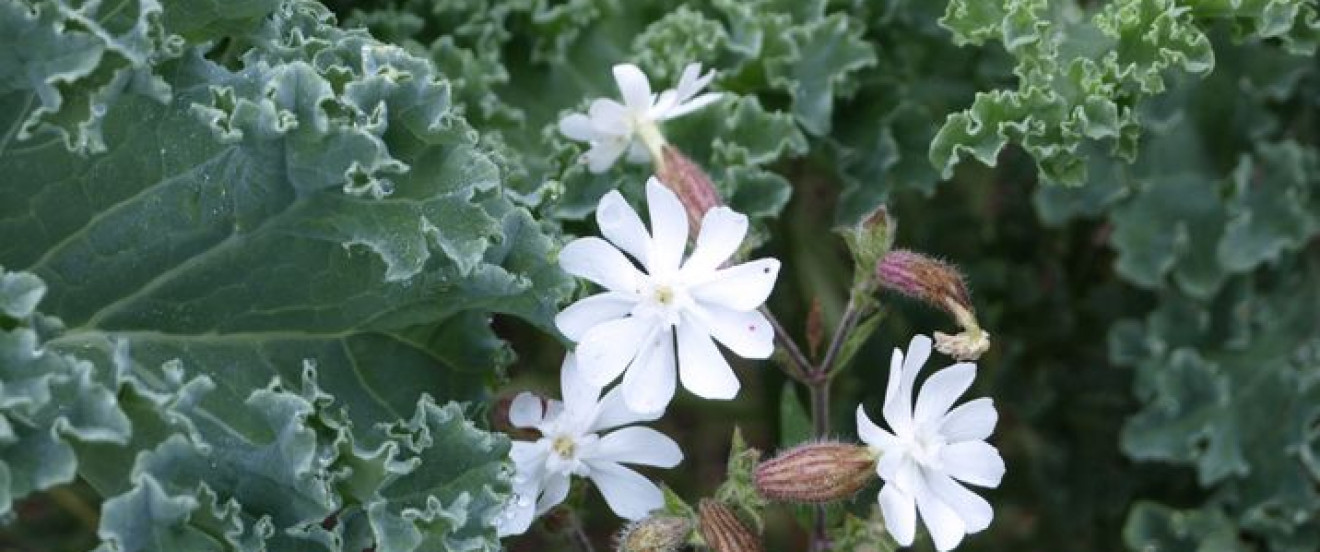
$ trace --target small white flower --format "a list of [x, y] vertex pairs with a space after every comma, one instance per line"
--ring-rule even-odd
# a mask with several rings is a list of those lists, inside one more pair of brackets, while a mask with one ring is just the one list
[[[676, 195], [652, 177], [646, 188], [652, 232], [648, 233], [640, 218], [617, 191], [602, 197], [596, 212], [598, 225], [609, 242], [592, 236], [570, 242], [559, 255], [560, 265], [568, 272], [601, 285], [606, 291], [575, 302], [556, 317], [556, 325], [564, 335], [577, 343], [576, 354], [586, 380], [603, 387], [623, 375], [622, 392], [629, 407], [640, 412], [662, 412], [675, 393], [675, 364], [683, 386], [698, 396], [713, 399], [732, 399], [741, 385], [711, 337], [742, 358], [767, 359], [773, 351], [773, 329], [758, 309], [771, 293], [781, 265], [771, 257], [721, 269], [740, 247], [748, 228], [747, 217], [721, 206], [706, 213], [692, 254], [683, 261], [689, 230], [686, 214]], [[646, 271], [640, 271], [624, 253], [637, 260]]]
[[590, 106], [587, 114], [573, 113], [559, 121], [559, 131], [568, 138], [589, 143], [591, 147], [584, 157], [591, 172], [600, 173], [608, 169], [626, 150], [629, 161], [640, 163], [651, 160], [650, 148], [658, 148], [664, 141], [657, 127], [657, 123], [691, 113], [720, 99], [721, 93], [698, 94], [714, 77], [714, 70], [701, 76], [699, 63], [693, 63], [686, 66], [675, 89], [666, 90], [657, 95], [653, 94], [646, 75], [634, 64], [621, 64], [613, 67], [614, 77], [624, 103], [606, 98], [596, 99]]
[[997, 414], [989, 397], [975, 399], [950, 410], [953, 404], [970, 386], [975, 376], [976, 364], [959, 363], [939, 371], [925, 381], [913, 407], [912, 397], [915, 378], [930, 355], [931, 339], [920, 334], [911, 340], [906, 358], [898, 348], [893, 353], [882, 415], [893, 433], [876, 426], [859, 405], [856, 416], [859, 435], [878, 454], [877, 473], [884, 481], [878, 500], [887, 528], [899, 544], [907, 546], [913, 543], [918, 512], [939, 551], [946, 551], [956, 547], [965, 535], [986, 529], [993, 518], [993, 510], [988, 502], [965, 487], [962, 483], [982, 487], [997, 487], [1005, 471], [1005, 465], [997, 450], [986, 442], [997, 421]]
[[565, 359], [561, 373], [562, 401], [548, 401], [548, 406], [534, 394], [522, 393], [511, 404], [509, 418], [514, 427], [538, 429], [542, 437], [535, 442], [513, 441], [510, 455], [515, 467], [513, 493], [496, 525], [501, 537], [526, 532], [534, 518], [562, 502], [568, 494], [571, 476], [586, 477], [593, 481], [612, 510], [621, 517], [636, 520], [663, 506], [663, 494], [657, 486], [638, 473], [621, 465], [625, 463], [669, 468], [678, 464], [684, 456], [672, 439], [649, 427], [632, 426], [601, 434], [605, 430], [654, 419], [659, 416], [638, 414], [626, 408], [617, 388], [600, 399], [600, 389], [583, 380], [571, 353]]

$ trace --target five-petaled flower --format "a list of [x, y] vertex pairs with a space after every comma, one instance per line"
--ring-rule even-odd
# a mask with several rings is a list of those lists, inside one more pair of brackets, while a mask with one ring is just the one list
[[932, 340], [919, 334], [910, 341], [906, 357], [896, 348], [893, 354], [882, 414], [893, 433], [876, 426], [859, 405], [856, 416], [859, 436], [880, 455], [876, 470], [885, 483], [879, 494], [878, 501], [888, 530], [901, 545], [908, 546], [913, 542], [918, 512], [938, 549], [944, 552], [956, 547], [964, 536], [987, 528], [994, 516], [990, 504], [958, 482], [983, 487], [997, 487], [1005, 471], [1005, 466], [997, 450], [986, 442], [997, 421], [997, 415], [990, 398], [975, 399], [950, 410], [953, 404], [970, 386], [975, 376], [976, 364], [959, 363], [937, 372], [924, 382], [914, 408], [912, 397], [916, 377], [930, 354]]
[[700, 63], [686, 65], [676, 87], [654, 95], [646, 75], [634, 64], [621, 64], [613, 67], [614, 77], [624, 103], [602, 97], [593, 101], [586, 114], [574, 113], [563, 118], [559, 123], [559, 131], [568, 138], [589, 143], [590, 148], [583, 157], [591, 172], [602, 173], [627, 151], [629, 161], [640, 163], [646, 162], [656, 155], [664, 141], [658, 129], [658, 123], [688, 114], [719, 100], [720, 93], [698, 94], [714, 77], [714, 71], [702, 75]]
[[[526, 531], [534, 518], [562, 502], [569, 492], [571, 475], [586, 477], [593, 481], [614, 513], [628, 519], [640, 519], [663, 505], [663, 494], [657, 486], [638, 473], [621, 465], [625, 463], [669, 468], [677, 465], [684, 457], [674, 440], [653, 429], [629, 424], [654, 420], [659, 416], [639, 414], [627, 409], [617, 388], [600, 398], [601, 390], [583, 379], [571, 353], [565, 359], [561, 372], [562, 401], [545, 401], [529, 392], [518, 395], [510, 407], [509, 420], [516, 427], [537, 429], [541, 434], [539, 441], [513, 441], [510, 455], [515, 467], [513, 493], [495, 524], [501, 536], [520, 534]], [[629, 426], [606, 433], [601, 432], [621, 426]]]
[[[771, 293], [781, 264], [774, 258], [764, 258], [729, 267], [722, 267], [739, 249], [748, 229], [748, 218], [722, 206], [707, 211], [691, 255], [684, 260], [689, 228], [685, 212], [676, 195], [652, 177], [646, 186], [651, 232], [617, 191], [602, 197], [596, 213], [599, 228], [609, 242], [595, 237], [579, 238], [563, 248], [559, 258], [563, 270], [601, 285], [605, 291], [574, 303], [556, 317], [556, 325], [565, 336], [577, 342], [576, 353], [585, 379], [603, 388], [623, 374], [622, 389], [627, 406], [640, 412], [662, 412], [675, 393], [675, 364], [682, 385], [697, 396], [713, 399], [732, 399], [741, 385], [713, 340], [745, 358], [767, 359], [774, 350], [773, 331], [767, 319], [757, 310]], [[638, 261], [646, 271], [639, 270], [625, 253]]]

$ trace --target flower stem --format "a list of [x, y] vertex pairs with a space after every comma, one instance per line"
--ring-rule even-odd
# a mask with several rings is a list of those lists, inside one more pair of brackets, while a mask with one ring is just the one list
[[831, 377], [837, 368], [835, 364], [839, 354], [848, 338], [856, 328], [862, 317], [862, 310], [859, 306], [859, 301], [856, 292], [852, 293], [829, 344], [828, 348], [820, 367], [821, 374], [827, 378]]
[[760, 311], [770, 323], [774, 331], [776, 339], [781, 349], [785, 351], [792, 366], [785, 368], [786, 373], [795, 380], [804, 384], [809, 384], [813, 368], [812, 363], [803, 353], [796, 342], [780, 322], [768, 308], [761, 306]]
[[575, 543], [581, 552], [595, 552], [595, 548], [590, 539], [586, 533], [582, 522], [575, 511], [570, 509], [565, 509], [567, 512], [567, 531], [570, 537]]

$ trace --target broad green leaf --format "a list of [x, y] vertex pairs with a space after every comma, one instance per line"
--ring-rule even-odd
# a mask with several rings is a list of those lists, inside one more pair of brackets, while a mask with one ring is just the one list
[[1148, 549], [1169, 550], [1215, 551], [1230, 552], [1249, 549], [1238, 539], [1234, 525], [1223, 513], [1216, 510], [1201, 510], [1181, 511], [1150, 502], [1142, 502], [1135, 505], [1130, 511], [1123, 531], [1126, 544], [1132, 550], [1144, 550]]

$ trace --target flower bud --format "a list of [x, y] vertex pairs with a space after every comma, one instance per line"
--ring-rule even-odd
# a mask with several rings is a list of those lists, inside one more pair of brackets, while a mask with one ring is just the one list
[[736, 515], [730, 508], [723, 503], [704, 498], [699, 505], [700, 517], [700, 532], [707, 545], [716, 552], [760, 552], [764, 549], [759, 537], [750, 530]]
[[976, 360], [990, 347], [989, 333], [980, 327], [970, 300], [970, 295], [961, 274], [952, 265], [906, 249], [888, 252], [876, 267], [876, 274], [880, 284], [884, 287], [923, 301], [949, 313], [965, 331], [956, 335], [952, 335], [936, 332], [936, 350], [960, 360]]
[[686, 518], [666, 515], [654, 515], [629, 525], [621, 532], [617, 540], [617, 552], [674, 552], [685, 544], [692, 529], [692, 522]]
[[949, 310], [952, 303], [968, 311], [972, 310], [968, 292], [961, 274], [952, 265], [909, 250], [894, 250], [885, 255], [876, 268], [876, 274], [882, 286], [925, 302], [938, 308]]
[[824, 442], [803, 445], [793, 448], [758, 466], [754, 475], [757, 491], [767, 498], [782, 501], [820, 503], [849, 498], [866, 485], [876, 476], [875, 470], [876, 456], [868, 447], [851, 444], [832, 442]]
[[892, 245], [895, 225], [893, 220], [888, 214], [886, 207], [882, 205], [851, 227], [836, 229], [842, 235], [858, 267], [857, 278], [869, 280], [865, 289], [867, 293], [873, 290], [872, 277], [869, 267], [876, 267], [889, 251]]
[[692, 237], [697, 235], [706, 212], [715, 207], [722, 205], [722, 201], [709, 176], [698, 166], [673, 146], [667, 144], [662, 147], [662, 162], [657, 164], [657, 178], [674, 192], [678, 196], [686, 211]]

